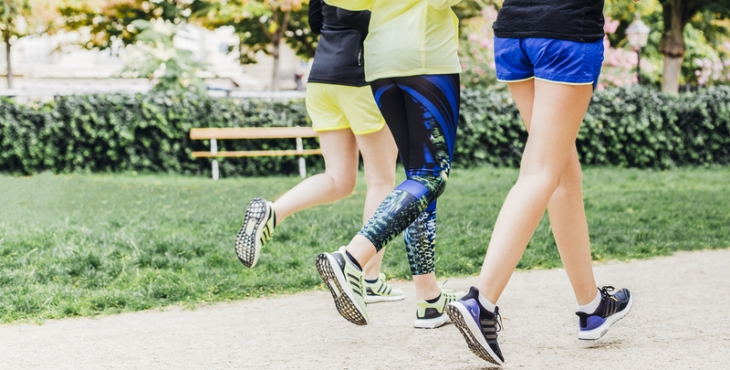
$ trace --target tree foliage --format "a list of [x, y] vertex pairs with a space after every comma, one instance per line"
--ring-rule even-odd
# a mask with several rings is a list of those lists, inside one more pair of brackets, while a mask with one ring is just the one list
[[257, 62], [255, 56], [259, 51], [271, 56], [274, 51], [272, 46], [282, 40], [286, 42], [302, 57], [306, 59], [313, 57], [316, 46], [316, 36], [309, 31], [308, 18], [308, 0], [293, 0], [279, 1], [257, 0], [253, 1], [237, 0], [224, 1], [214, 0], [205, 2], [199, 2], [195, 14], [198, 22], [205, 27], [212, 29], [228, 26], [232, 27], [241, 42], [237, 45], [241, 64], [253, 64]]
[[174, 47], [174, 39], [180, 26], [160, 20], [151, 21], [143, 20], [134, 20], [131, 25], [138, 34], [136, 38], [135, 49], [122, 74], [133, 78], [144, 77], [152, 80], [155, 84], [154, 89], [160, 91], [189, 91], [200, 93], [205, 92], [205, 83], [196, 73], [204, 69], [205, 65], [195, 59], [192, 52]]
[[[659, 86], [665, 76], [662, 67], [665, 62], [665, 56], [682, 57], [681, 66], [678, 70], [680, 84], [709, 84], [730, 82], [730, 78], [717, 74], [708, 77], [707, 69], [710, 64], [716, 73], [718, 67], [723, 68], [730, 67], [730, 50], [728, 42], [730, 38], [730, 21], [728, 21], [730, 1], [662, 0], [644, 0], [637, 2], [618, 0], [607, 0], [605, 10], [609, 19], [621, 21], [614, 33], [608, 35], [612, 48], [628, 48], [625, 30], [634, 19], [634, 14], [639, 13], [641, 18], [652, 30], [647, 47], [642, 50], [642, 81]], [[671, 14], [675, 1], [684, 12], [681, 16], [676, 34], [671, 32], [672, 24]], [[673, 41], [669, 42], [670, 35]]]
[[191, 7], [196, 0], [94, 0], [88, 1], [74, 0], [60, 6], [59, 10], [64, 20], [65, 29], [74, 30], [85, 29], [89, 31], [83, 33], [87, 37], [80, 44], [87, 49], [105, 49], [110, 48], [115, 40], [121, 41], [125, 45], [133, 44], [140, 31], [131, 25], [135, 20], [162, 20], [177, 25], [186, 22], [192, 13]]
[[30, 35], [53, 32], [59, 27], [57, 9], [65, 0], [2, 0], [0, 3], [0, 33], [2, 41], [5, 45], [6, 53], [7, 83], [9, 88], [13, 88], [13, 69], [11, 53], [13, 43], [19, 39]]

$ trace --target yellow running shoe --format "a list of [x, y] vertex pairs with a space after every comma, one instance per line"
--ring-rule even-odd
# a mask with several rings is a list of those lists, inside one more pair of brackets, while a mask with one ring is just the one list
[[445, 308], [448, 303], [455, 301], [464, 296], [467, 293], [461, 291], [457, 292], [454, 292], [450, 289], [442, 289], [440, 297], [436, 302], [430, 303], [425, 300], [419, 300], [416, 302], [417, 308], [417, 318], [413, 327], [425, 329], [433, 329], [444, 325], [449, 321], [449, 317], [445, 311]]
[[346, 250], [344, 246], [337, 251], [332, 253], [323, 253], [318, 256], [316, 262], [316, 267], [322, 279], [329, 289], [331, 293], [338, 311], [345, 319], [357, 325], [365, 325], [369, 323], [369, 319], [366, 307], [365, 296], [365, 285], [362, 271], [354, 264], [346, 254]]
[[261, 247], [272, 237], [275, 224], [273, 203], [267, 201], [262, 198], [254, 198], [249, 204], [247, 208], [242, 226], [236, 238], [235, 245], [236, 253], [241, 263], [250, 268], [255, 266], [259, 258]]
[[370, 282], [365, 279], [366, 290], [367, 294], [365, 298], [366, 303], [389, 302], [403, 300], [405, 296], [404, 292], [401, 290], [393, 288], [385, 279], [385, 274], [381, 272], [375, 282]]

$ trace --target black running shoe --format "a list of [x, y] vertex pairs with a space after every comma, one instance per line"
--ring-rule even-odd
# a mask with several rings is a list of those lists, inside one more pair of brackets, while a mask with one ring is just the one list
[[625, 316], [630, 310], [632, 303], [632, 297], [628, 289], [622, 289], [614, 293], [614, 287], [610, 286], [605, 286], [600, 289], [601, 298], [601, 302], [595, 312], [591, 314], [580, 312], [575, 312], [579, 317], [579, 331], [578, 338], [582, 340], [596, 340], [605, 335], [611, 326]]
[[471, 287], [470, 291], [465, 296], [454, 302], [449, 303], [446, 307], [446, 311], [452, 322], [460, 331], [464, 337], [471, 351], [484, 360], [497, 365], [503, 365], [504, 359], [497, 341], [497, 332], [501, 331], [501, 318], [498, 311], [499, 311], [497, 306], [494, 312], [490, 312], [483, 307], [479, 302], [479, 293], [476, 287]]

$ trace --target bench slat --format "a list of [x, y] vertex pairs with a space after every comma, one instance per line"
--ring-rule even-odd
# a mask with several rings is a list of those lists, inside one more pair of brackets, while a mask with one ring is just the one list
[[228, 157], [253, 157], [276, 156], [290, 156], [313, 155], [321, 155], [322, 151], [319, 149], [307, 149], [302, 151], [294, 150], [274, 150], [252, 151], [223, 151], [213, 154], [210, 152], [193, 152], [192, 154], [194, 158], [205, 158]]
[[190, 139], [195, 140], [199, 140], [216, 139], [220, 140], [241, 139], [266, 139], [289, 138], [307, 138], [316, 137], [317, 133], [310, 127], [268, 127], [266, 128], [196, 128], [190, 129]]

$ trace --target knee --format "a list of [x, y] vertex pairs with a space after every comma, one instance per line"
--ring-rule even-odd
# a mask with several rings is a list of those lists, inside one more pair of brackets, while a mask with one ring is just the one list
[[435, 200], [444, 192], [448, 179], [447, 175], [443, 173], [440, 173], [429, 176], [414, 176], [412, 179], [422, 184], [428, 191], [429, 199], [429, 203]]
[[560, 177], [559, 180], [556, 191], [564, 192], [568, 192], [581, 191], [582, 187], [582, 183], [583, 173], [580, 164], [577, 160], [575, 161], [570, 161], [567, 165]]
[[356, 174], [344, 173], [337, 172], [335, 173], [328, 173], [333, 182], [335, 195], [339, 198], [343, 198], [348, 196], [352, 194], [355, 188], [357, 182], [357, 178]]
[[557, 188], [561, 181], [561, 173], [546, 170], [536, 171], [527, 171], [521, 170], [519, 175], [518, 182], [531, 188], [549, 190], [553, 191]]
[[368, 189], [381, 188], [386, 188], [391, 191], [395, 186], [395, 171], [391, 171], [388, 173], [383, 172], [381, 173], [375, 173], [366, 170], [365, 175], [365, 179]]

